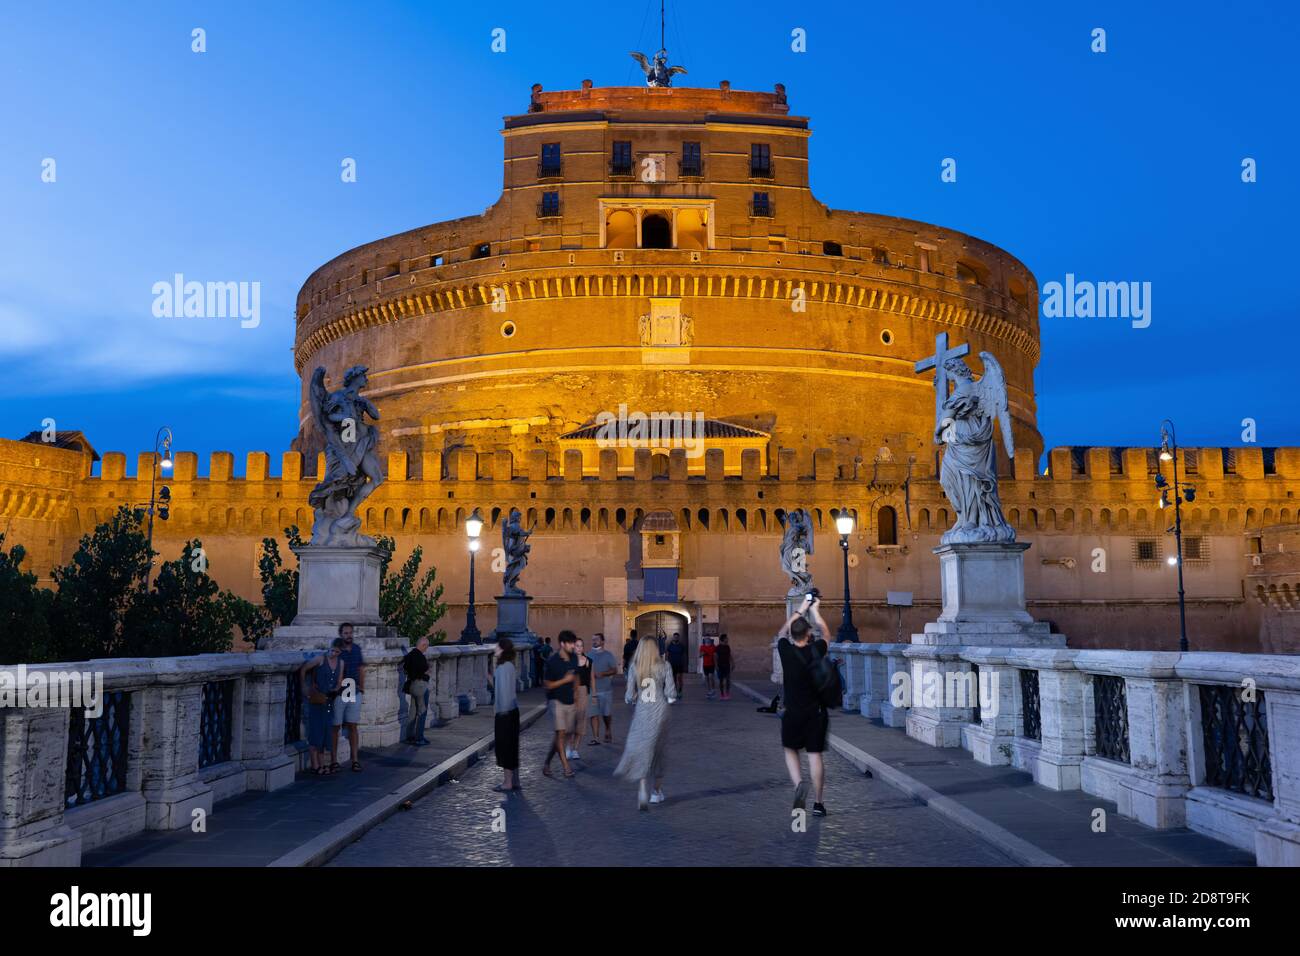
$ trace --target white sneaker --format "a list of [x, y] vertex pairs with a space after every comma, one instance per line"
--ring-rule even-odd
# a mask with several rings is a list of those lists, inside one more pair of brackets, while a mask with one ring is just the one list
[[652, 794], [649, 801], [652, 804], [657, 804], [665, 802], [666, 798], [661, 790], [655, 790]]

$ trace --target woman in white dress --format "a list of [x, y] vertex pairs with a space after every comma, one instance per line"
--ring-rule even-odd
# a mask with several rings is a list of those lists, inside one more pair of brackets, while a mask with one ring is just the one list
[[[625, 747], [615, 775], [639, 782], [638, 808], [645, 811], [650, 803], [662, 803], [665, 799], [662, 789], [669, 707], [677, 698], [670, 666], [660, 656], [658, 645], [654, 638], [646, 637], [640, 641], [628, 672], [625, 703], [636, 703], [635, 715], [627, 734]], [[653, 793], [648, 788], [652, 777], [654, 782]]]

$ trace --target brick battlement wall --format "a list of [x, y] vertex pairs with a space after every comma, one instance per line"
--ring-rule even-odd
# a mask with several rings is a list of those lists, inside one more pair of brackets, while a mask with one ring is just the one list
[[[401, 558], [419, 543], [447, 586], [450, 627], [460, 628], [467, 574], [463, 521], [477, 507], [486, 518], [484, 564], [498, 539], [500, 523], [513, 506], [537, 529], [526, 584], [544, 621], [587, 621], [596, 630], [613, 580], [625, 590], [639, 580], [639, 520], [651, 511], [669, 511], [680, 530], [683, 589], [718, 605], [725, 630], [759, 641], [788, 586], [779, 569], [780, 520], [786, 510], [805, 506], [813, 513], [819, 536], [812, 568], [828, 597], [839, 593], [841, 568], [832, 514], [844, 507], [854, 512], [852, 588], [863, 626], [893, 633], [897, 620], [884, 603], [886, 590], [913, 590], [918, 606], [904, 616], [905, 628], [918, 627], [938, 612], [937, 562], [930, 552], [953, 519], [929, 461], [864, 463], [856, 479], [842, 477], [829, 451], [779, 450], [764, 464], [757, 449], [745, 451], [740, 475], [725, 475], [721, 450], [707, 451], [703, 476], [689, 474], [684, 449], [664, 455], [638, 448], [633, 475], [618, 475], [615, 449], [600, 451], [600, 474], [583, 476], [581, 452], [570, 450], [558, 457], [539, 449], [519, 461], [506, 450], [484, 455], [464, 447], [446, 455], [427, 451], [417, 461], [398, 451], [387, 456], [388, 479], [364, 507], [365, 532], [395, 537]], [[1004, 506], [1021, 539], [1034, 544], [1026, 559], [1026, 585], [1034, 614], [1052, 620], [1079, 646], [1168, 646], [1168, 625], [1176, 620], [1175, 586], [1166, 559], [1173, 553], [1172, 510], [1158, 510], [1153, 482], [1154, 453], [1144, 448], [1060, 448], [1050, 451], [1048, 474], [1036, 474], [1031, 453], [1022, 450], [1001, 487]], [[1290, 578], [1273, 576], [1262, 593], [1245, 579], [1255, 568], [1252, 552], [1271, 552], [1300, 518], [1300, 449], [1180, 449], [1180, 474], [1197, 487], [1197, 501], [1184, 506], [1184, 539], [1199, 550], [1185, 558], [1190, 621], [1199, 640], [1223, 649], [1300, 651], [1297, 628], [1278, 596], [1289, 596]], [[166, 483], [172, 490], [172, 519], [156, 524], [156, 546], [170, 558], [188, 537], [202, 538], [216, 579], [247, 597], [258, 598], [255, 564], [261, 539], [296, 523], [307, 536], [312, 520], [306, 497], [315, 482], [297, 451], [282, 454], [278, 477], [266, 452], [248, 453], [243, 477], [234, 477], [234, 455], [218, 451], [200, 476], [196, 454], [179, 452]], [[68, 557], [80, 537], [122, 504], [146, 501], [153, 453], [140, 454], [130, 475], [125, 454], [106, 453], [98, 477], [79, 477], [71, 460], [46, 490], [10, 478], [0, 485], [13, 541], [55, 542], [32, 556], [41, 574]], [[1, 461], [46, 459], [51, 450], [18, 442], [0, 442]], [[489, 600], [493, 588], [481, 563], [483, 598]], [[893, 543], [881, 543], [890, 523], [897, 525]], [[1105, 554], [1105, 571], [1094, 570], [1098, 548]]]

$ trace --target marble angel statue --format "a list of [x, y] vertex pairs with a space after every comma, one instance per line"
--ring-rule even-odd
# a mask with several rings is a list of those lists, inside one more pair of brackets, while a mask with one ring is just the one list
[[936, 424], [934, 439], [945, 446], [940, 473], [941, 486], [956, 511], [956, 524], [941, 537], [941, 543], [1002, 543], [1015, 541], [1015, 530], [1006, 522], [998, 495], [997, 454], [998, 435], [994, 432], [994, 419], [999, 423], [1001, 441], [1009, 457], [1014, 458], [1014, 444], [1005, 377], [1000, 364], [989, 351], [980, 352], [984, 373], [978, 381], [966, 363], [959, 358], [951, 358], [943, 364], [954, 383], [954, 391], [943, 401]]
[[374, 539], [358, 533], [362, 522], [356, 513], [360, 505], [384, 481], [377, 453], [379, 429], [365, 420], [366, 416], [376, 420], [380, 417], [374, 405], [359, 393], [367, 383], [367, 367], [355, 365], [344, 373], [341, 388], [330, 393], [325, 386], [325, 368], [317, 367], [311, 379], [309, 394], [313, 419], [324, 440], [325, 473], [308, 497], [314, 513], [311, 545], [329, 547], [374, 546]]
[[791, 587], [787, 595], [800, 598], [812, 589], [812, 573], [808, 568], [807, 557], [813, 553], [814, 547], [813, 530], [810, 516], [806, 510], [801, 508], [788, 512], [786, 516], [786, 525], [781, 547], [781, 567], [791, 580]]

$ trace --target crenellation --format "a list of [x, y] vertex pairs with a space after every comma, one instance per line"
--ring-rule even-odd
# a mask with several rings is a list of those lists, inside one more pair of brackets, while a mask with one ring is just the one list
[[269, 473], [269, 454], [261, 451], [247, 452], [245, 478], [249, 482], [262, 482], [268, 479]]
[[1141, 479], [1145, 480], [1149, 473], [1149, 460], [1152, 452], [1148, 449], [1137, 447], [1123, 448], [1123, 467], [1122, 471], [1123, 477], [1129, 480]]
[[230, 482], [233, 475], [233, 453], [224, 451], [215, 451], [210, 454], [209, 477], [210, 482]]
[[1255, 446], [1247, 446], [1236, 449], [1235, 459], [1235, 476], [1248, 480], [1261, 479], [1265, 477], [1263, 449]]
[[390, 481], [397, 481], [404, 482], [408, 480], [408, 456], [406, 451], [390, 451], [387, 456], [386, 479]]
[[282, 466], [281, 473], [283, 482], [300, 482], [303, 477], [303, 455], [297, 451], [282, 452]]
[[531, 449], [528, 454], [528, 477], [530, 482], [537, 483], [545, 483], [549, 476], [549, 455], [545, 449]]
[[602, 482], [613, 482], [618, 480], [618, 451], [611, 448], [600, 449], [599, 458], [599, 477]]
[[576, 449], [568, 449], [563, 452], [563, 478], [570, 482], [581, 481], [583, 476], [583, 460], [581, 451]]
[[784, 448], [778, 448], [778, 463], [777, 476], [781, 482], [790, 482], [798, 479], [798, 450], [794, 448]]
[[1300, 479], [1300, 448], [1276, 448], [1275, 453], [1275, 469], [1278, 477], [1293, 480]]
[[182, 482], [190, 482], [197, 479], [198, 461], [198, 455], [194, 452], [175, 452], [173, 456], [174, 464], [171, 479], [173, 483]]
[[1031, 482], [1038, 477], [1035, 466], [1034, 456], [1030, 448], [1017, 448], [1014, 455], [1013, 476], [1016, 481]]
[[1069, 481], [1075, 478], [1072, 449], [1068, 448], [1058, 448], [1050, 449], [1049, 456], [1049, 477], [1054, 481]]
[[[710, 482], [722, 481], [725, 476], [725, 453], [723, 449], [714, 448], [705, 450], [705, 479]], [[757, 449], [744, 449], [742, 453], [742, 462], [744, 454], [751, 453], [755, 456], [759, 455]]]
[[688, 479], [687, 454], [685, 448], [674, 448], [670, 450], [668, 476], [671, 481], [684, 481]]
[[820, 481], [829, 480], [835, 477], [836, 471], [833, 451], [828, 448], [818, 448], [813, 451], [813, 478]]
[[512, 481], [514, 477], [514, 454], [508, 449], [497, 449], [492, 456], [492, 480], [504, 482]]

